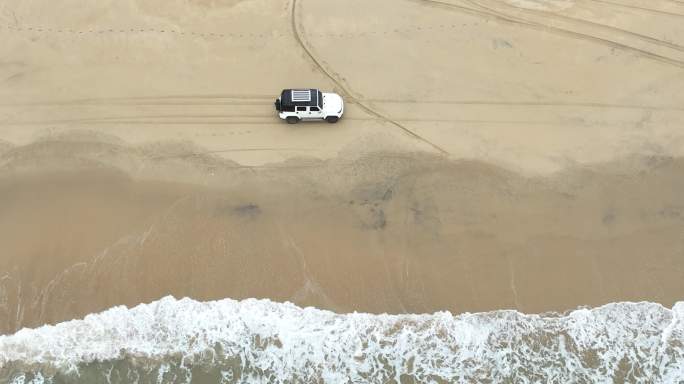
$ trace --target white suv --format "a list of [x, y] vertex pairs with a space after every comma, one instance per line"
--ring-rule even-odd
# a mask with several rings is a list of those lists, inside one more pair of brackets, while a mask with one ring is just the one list
[[297, 123], [301, 120], [325, 120], [330, 123], [335, 123], [342, 117], [344, 110], [344, 103], [342, 97], [334, 93], [324, 93], [317, 89], [287, 89], [282, 91], [281, 95], [275, 102], [275, 107], [278, 112], [280, 118], [285, 120], [291, 124]]

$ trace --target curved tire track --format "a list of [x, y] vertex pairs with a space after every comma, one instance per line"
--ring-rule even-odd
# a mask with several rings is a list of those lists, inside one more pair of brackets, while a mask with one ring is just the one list
[[322, 64], [304, 42], [303, 36], [299, 31], [297, 25], [296, 12], [298, 0], [292, 0], [291, 13], [291, 25], [294, 37], [298, 44], [310, 59], [322, 73], [326, 75], [335, 85], [345, 93], [348, 98], [355, 102], [358, 106], [369, 114], [378, 118], [400, 129], [410, 136], [430, 146], [443, 155], [449, 155], [446, 150], [414, 132], [403, 125], [377, 111], [358, 98], [354, 96], [352, 91], [346, 86], [334, 75], [328, 70]]
[[[667, 16], [684, 18], [684, 14], [682, 14], [656, 9], [620, 3], [608, 0], [589, 0], [592, 2], [604, 4], [609, 6], [625, 8], [637, 10], [645, 12], [663, 15]], [[682, 4], [681, 2], [677, 2], [677, 4]]]
[[650, 52], [614, 41], [565, 29], [537, 23], [507, 15], [472, 1], [468, 0], [463, 0], [473, 8], [444, 1], [436, 0], [407, 0], [419, 4], [436, 7], [466, 14], [489, 18], [506, 23], [521, 26], [540, 31], [543, 31], [584, 41], [594, 42], [633, 53], [639, 56], [680, 68], [684, 68], [684, 61], [671, 58]]
[[566, 16], [552, 12], [542, 10], [526, 8], [510, 4], [503, 2], [499, 2], [500, 6], [512, 9], [518, 12], [529, 14], [534, 14], [551, 19], [562, 20], [580, 25], [584, 25], [616, 33], [656, 45], [684, 52], [684, 46], [674, 43], [620, 28], [588, 20]]
[[[640, 56], [652, 59], [684, 68], [684, 61], [652, 52], [625, 44], [609, 39], [596, 36], [563, 28], [549, 25], [534, 21], [527, 20], [523, 18], [512, 16], [487, 6], [481, 4], [480, 0], [462, 0], [471, 5], [504, 18], [508, 18], [540, 28], [548, 32], [569, 36], [580, 40], [600, 42], [626, 51], [630, 51]], [[652, 39], [660, 44], [671, 44], [678, 48], [668, 47], [678, 50], [682, 50], [683, 48], [675, 44], [633, 33], [643, 38]], [[613, 28], [619, 30], [618, 28]]]

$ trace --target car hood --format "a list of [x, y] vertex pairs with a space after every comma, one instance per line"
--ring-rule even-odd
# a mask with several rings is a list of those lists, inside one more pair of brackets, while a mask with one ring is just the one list
[[344, 106], [343, 99], [338, 95], [334, 93], [323, 93], [323, 108], [326, 114], [332, 114], [336, 115], [342, 113]]

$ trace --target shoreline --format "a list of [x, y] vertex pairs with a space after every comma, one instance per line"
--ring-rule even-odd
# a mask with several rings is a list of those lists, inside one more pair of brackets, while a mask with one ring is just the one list
[[[12, 336], [0, 336], [0, 347], [8, 353], [0, 358], [0, 380], [14, 378], [73, 381], [135, 377], [148, 381], [163, 379], [210, 383], [220, 380], [256, 379], [265, 376], [304, 381], [349, 379], [380, 382], [399, 377], [402, 381], [423, 382], [429, 379], [450, 382], [459, 380], [480, 381], [495, 377], [513, 380], [527, 378], [529, 367], [542, 364], [547, 368], [534, 375], [540, 379], [589, 380], [633, 379], [668, 382], [680, 377], [682, 366], [678, 358], [684, 302], [679, 302], [670, 309], [651, 303], [615, 303], [592, 309], [575, 310], [563, 316], [526, 315], [513, 311], [453, 315], [445, 312], [417, 315], [371, 315], [362, 313], [338, 314], [314, 308], [301, 308], [291, 304], [260, 300], [197, 302], [188, 298], [179, 300], [168, 297], [129, 309], [118, 307], [77, 320], [36, 329], [25, 329]], [[501, 353], [507, 356], [506, 364], [501, 364]], [[635, 373], [631, 368], [634, 364], [642, 368]], [[624, 351], [640, 351], [642, 355]]]
[[[428, 0], [219, 0], [94, 2], [5, 0], [0, 11], [0, 131], [0, 334], [83, 316], [117, 305], [131, 306], [170, 295], [203, 299], [260, 297], [346, 312], [426, 313], [444, 309], [459, 313], [515, 308], [527, 314], [621, 301], [679, 302], [684, 291], [684, 78], [684, 5], [670, 1], [629, 0], [631, 6], [581, 1], [460, 1], [440, 5]], [[282, 89], [309, 87], [346, 95], [345, 116], [336, 124], [285, 124], [275, 117], [273, 102]], [[430, 142], [448, 154], [440, 157]]]

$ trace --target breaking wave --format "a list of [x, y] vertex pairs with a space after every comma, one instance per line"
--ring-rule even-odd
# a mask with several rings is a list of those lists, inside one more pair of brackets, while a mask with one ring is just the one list
[[34, 329], [24, 329], [12, 335], [0, 336], [0, 382], [23, 383], [76, 382], [198, 383], [276, 382], [338, 382], [405, 383], [415, 382], [452, 383], [494, 382], [538, 383], [630, 382], [634, 383], [675, 382], [684, 379], [684, 302], [677, 303], [671, 310], [654, 303], [616, 303], [593, 309], [579, 309], [563, 315], [527, 315], [512, 311], [454, 315], [445, 311], [429, 315], [407, 315], [339, 314], [313, 308], [300, 308], [292, 304], [251, 299], [242, 301], [226, 300], [206, 302], [166, 297], [158, 301], [130, 308], [117, 307], [76, 320]]

